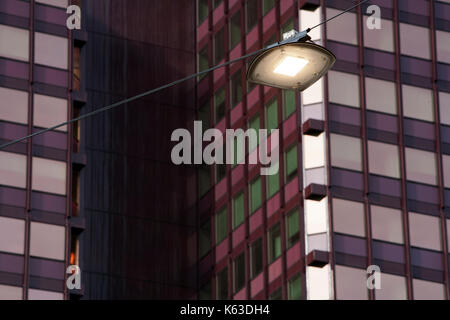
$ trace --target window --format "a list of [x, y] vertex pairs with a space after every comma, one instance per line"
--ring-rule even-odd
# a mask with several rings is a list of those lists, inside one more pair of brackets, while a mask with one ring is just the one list
[[63, 300], [64, 296], [62, 292], [56, 292], [43, 290], [33, 289], [29, 288], [31, 289], [28, 289], [28, 300]]
[[284, 34], [294, 29], [294, 20], [291, 18], [290, 18], [282, 25], [281, 30], [281, 35], [280, 39], [283, 39], [283, 34]]
[[306, 216], [305, 223], [306, 221], [306, 228], [307, 234], [315, 234], [327, 232], [328, 228], [328, 196], [319, 201], [313, 200], [304, 200], [304, 208]]
[[263, 15], [265, 15], [270, 12], [270, 10], [274, 8], [275, 2], [275, 0], [263, 0]]
[[269, 234], [269, 263], [271, 263], [281, 256], [281, 236], [280, 225], [278, 222], [275, 226], [270, 229]]
[[73, 48], [73, 69], [72, 86], [73, 90], [77, 91], [81, 90], [81, 47], [75, 46]]
[[[81, 121], [79, 120], [72, 123], [72, 133], [73, 137], [72, 141], [73, 145], [72, 152], [76, 153], [80, 152], [81, 134]], [[81, 113], [81, 111], [79, 107], [73, 106], [73, 119], [80, 117]]]
[[214, 7], [215, 10], [217, 8], [222, 4], [223, 0], [213, 0], [214, 2], [213, 1]]
[[[63, 122], [67, 121], [67, 111], [68, 109], [67, 100], [59, 98], [42, 95], [38, 94], [34, 94], [34, 103], [33, 122], [34, 126], [45, 128], [48, 128]], [[54, 130], [61, 131], [67, 131], [67, 126], [63, 126]]]
[[446, 188], [450, 188], [450, 156], [442, 154], [442, 159], [443, 165], [442, 163], [443, 169], [443, 173], [444, 185]]
[[201, 165], [198, 170], [198, 175], [199, 185], [198, 183], [199, 189], [199, 197], [201, 197], [207, 193], [210, 190], [211, 186], [211, 174], [210, 167], [207, 165]]
[[246, 5], [246, 30], [248, 34], [256, 25], [258, 21], [258, 10], [257, 1], [259, 0], [247, 0]]
[[80, 210], [80, 170], [79, 170], [75, 167], [73, 167], [72, 172], [72, 201], [72, 216], [79, 216]]
[[[209, 59], [208, 46], [206, 45], [199, 51], [198, 58], [198, 71], [200, 72], [208, 69], [209, 67]], [[204, 78], [207, 74], [208, 73], [204, 73], [198, 77], [200, 79]]]
[[211, 283], [209, 280], [209, 282], [204, 285], [204, 286], [200, 288], [199, 293], [199, 297], [198, 295], [199, 300], [211, 300], [212, 296], [211, 295]]
[[69, 261], [70, 265], [79, 265], [79, 242], [78, 235], [72, 232], [71, 237], [70, 257]]
[[68, 39], [66, 38], [38, 32], [35, 32], [35, 63], [62, 69], [68, 69]]
[[[370, 48], [391, 52], [395, 52], [394, 43], [394, 35], [393, 22], [390, 20], [381, 19], [381, 23], [382, 27], [381, 29], [371, 29], [364, 27], [364, 46]], [[364, 16], [364, 22], [363, 26], [368, 26], [367, 25], [368, 16]]]
[[448, 45], [450, 42], [450, 32], [440, 31], [442, 30], [436, 30], [436, 39], [437, 59], [438, 61], [450, 64], [450, 46]]
[[297, 145], [295, 145], [292, 147], [286, 152], [285, 157], [286, 183], [293, 179], [297, 175], [298, 163], [298, 158]]
[[299, 241], [300, 236], [299, 231], [299, 214], [298, 209], [295, 209], [288, 214], [286, 218], [287, 232], [287, 248], [290, 248]]
[[289, 280], [288, 285], [288, 299], [291, 300], [300, 300], [301, 298], [301, 280], [300, 275], [296, 275], [291, 279]]
[[433, 95], [432, 90], [411, 86], [406, 85], [402, 85], [403, 105], [404, 112], [404, 116], [407, 117], [433, 122], [435, 118], [434, 116], [433, 99]]
[[8, 252], [18, 254], [24, 254], [25, 232], [25, 221], [23, 220], [9, 218], [0, 216], [0, 251], [4, 252]]
[[397, 115], [397, 97], [395, 83], [388, 81], [365, 77], [367, 109], [390, 114]]
[[0, 103], [0, 118], [1, 120], [23, 124], [28, 124], [28, 92], [22, 91], [6, 88], [0, 87], [0, 101], [3, 103]]
[[0, 56], [3, 57], [23, 61], [29, 61], [29, 30], [17, 28], [4, 25], [0, 25]]
[[224, 38], [224, 28], [222, 28], [215, 34], [214, 39], [214, 61], [215, 65], [219, 64], [224, 58], [225, 57]]
[[336, 265], [335, 269], [336, 293], [336, 298], [339, 300], [368, 300], [367, 278], [366, 270], [353, 268], [339, 265]]
[[22, 293], [23, 289], [22, 287], [18, 287], [0, 284], [0, 300], [22, 300], [23, 295]]
[[30, 247], [30, 255], [33, 256], [40, 257], [57, 260], [64, 260], [65, 254], [65, 231], [66, 233], [65, 227], [48, 224], [35, 222], [31, 222]]
[[198, 114], [198, 120], [203, 122], [202, 123], [203, 129], [204, 131], [210, 128], [211, 127], [210, 120], [210, 104], [209, 100], [201, 106], [198, 110], [197, 116]]
[[370, 173], [386, 176], [399, 179], [400, 177], [400, 171], [399, 150], [398, 146], [394, 145], [388, 144], [372, 141], [368, 141], [369, 170]]
[[279, 179], [279, 171], [275, 174], [271, 175], [267, 175], [267, 192], [268, 198], [270, 198], [276, 194], [278, 192], [280, 184]]
[[371, 205], [371, 218], [372, 238], [378, 240], [395, 243], [402, 244], [404, 243], [403, 232], [403, 219], [401, 210], [395, 209], [379, 206]]
[[216, 183], [219, 183], [222, 179], [226, 177], [226, 164], [217, 164], [215, 165], [216, 171]]
[[252, 118], [249, 123], [249, 128], [253, 129], [256, 131], [257, 135], [257, 139], [256, 143], [252, 141], [249, 144], [249, 150], [250, 152], [256, 149], [256, 148], [259, 144], [259, 139], [260, 121], [260, 117], [258, 116], [256, 116]]
[[439, 102], [440, 116], [440, 120], [441, 124], [449, 125], [450, 127], [450, 94], [448, 93], [443, 92], [439, 92]]
[[347, 234], [361, 237], [365, 237], [365, 217], [364, 204], [359, 202], [350, 201], [336, 198], [333, 198], [332, 202], [333, 210], [333, 224], [334, 232]]
[[241, 40], [241, 16], [240, 11], [237, 11], [232, 17], [230, 21], [230, 47], [231, 49], [235, 47]]
[[413, 279], [413, 284], [414, 300], [445, 300], [445, 288], [443, 284], [417, 279]]
[[207, 19], [209, 11], [208, 4], [208, 0], [198, 0], [198, 8], [197, 6], [198, 14], [198, 25], [200, 25]]
[[[299, 30], [305, 30], [311, 27], [318, 24], [322, 21], [322, 11], [320, 6], [308, 7], [310, 8], [301, 9], [299, 13], [300, 23]], [[320, 40], [322, 28], [320, 26], [310, 31], [309, 35], [313, 41]]]
[[362, 171], [362, 150], [361, 139], [353, 137], [343, 135], [335, 134], [330, 134], [331, 160], [332, 166], [337, 167], [349, 169], [351, 170]]
[[66, 9], [68, 7], [69, 3], [69, 1], [67, 0], [36, 0], [36, 2], [45, 4], [62, 8]]
[[217, 276], [217, 300], [224, 300], [228, 299], [228, 269], [226, 266]]
[[412, 246], [429, 249], [440, 251], [442, 250], [441, 231], [440, 224], [440, 218], [427, 215], [410, 212], [409, 215], [409, 229], [410, 233], [411, 245]]
[[307, 105], [315, 104], [317, 103], [321, 103], [323, 100], [323, 79], [320, 79], [317, 81], [312, 85], [301, 93], [302, 95], [302, 104], [306, 106]]
[[283, 111], [284, 116], [284, 120], [288, 119], [296, 110], [296, 102], [295, 95], [296, 95], [295, 91], [291, 90], [284, 90], [283, 93], [283, 103], [284, 113]]
[[33, 157], [32, 169], [32, 189], [39, 191], [64, 195], [66, 194], [66, 163], [64, 162], [58, 161], [35, 157]]
[[253, 278], [255, 277], [263, 271], [263, 247], [262, 238], [259, 238], [251, 244], [251, 277]]
[[308, 135], [304, 135], [303, 137], [304, 153], [303, 151], [305, 169], [309, 169], [321, 167], [325, 166], [325, 134], [323, 133], [316, 137]]
[[199, 253], [200, 257], [204, 257], [211, 249], [211, 222], [209, 219], [201, 225], [199, 231]]
[[[357, 29], [357, 15], [349, 11], [346, 15], [345, 19], [334, 19], [327, 23], [326, 34], [327, 32], [327, 39], [351, 44], [356, 45], [358, 44]], [[326, 18], [328, 19], [338, 14], [342, 13], [343, 11], [329, 8], [326, 8]]]
[[225, 114], [225, 88], [221, 88], [215, 93], [214, 97], [215, 117], [215, 122], [216, 124], [222, 120], [224, 118]]
[[273, 292], [270, 294], [269, 299], [270, 300], [282, 300], [282, 288], [279, 288], [277, 289]]
[[400, 44], [401, 54], [426, 59], [430, 59], [431, 55], [430, 34], [430, 30], [426, 28], [404, 23], [400, 23]]
[[262, 201], [262, 199], [261, 178], [259, 177], [255, 179], [250, 183], [250, 214], [254, 213], [255, 211], [261, 207]]
[[406, 171], [407, 179], [411, 181], [421, 182], [426, 184], [437, 185], [437, 170], [436, 155], [435, 153], [419, 150], [417, 149], [405, 148], [406, 158]]
[[239, 69], [232, 77], [231, 80], [231, 104], [232, 108], [242, 101], [242, 82], [241, 73]]
[[[360, 106], [360, 90], [359, 77], [356, 75], [341, 72], [333, 71], [328, 71], [329, 93], [329, 100], [330, 102], [344, 105], [359, 108]], [[326, 30], [329, 30], [328, 26]]]
[[0, 185], [5, 185], [20, 188], [26, 188], [26, 176], [27, 156], [19, 154], [0, 151]]
[[244, 194], [245, 193], [241, 192], [233, 199], [233, 229], [235, 229], [243, 223], [244, 221], [245, 216], [244, 211]]
[[245, 257], [244, 253], [241, 253], [234, 261], [234, 293], [236, 293], [240, 291], [245, 285]]
[[228, 229], [227, 224], [228, 226], [227, 219], [227, 210], [228, 209], [224, 208], [223, 209], [219, 211], [216, 215], [216, 244], [218, 244], [224, 240], [227, 236]]
[[375, 291], [375, 298], [378, 300], [407, 300], [407, 283], [405, 277], [384, 273], [379, 274], [381, 277], [380, 282], [382, 283], [381, 288]]
[[270, 135], [271, 131], [271, 130], [276, 129], [278, 126], [278, 108], [277, 101], [276, 99], [272, 99], [266, 106], [266, 127]]

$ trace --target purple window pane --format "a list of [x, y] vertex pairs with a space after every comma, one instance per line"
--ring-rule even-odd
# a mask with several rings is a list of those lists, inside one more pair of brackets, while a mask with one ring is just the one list
[[405, 263], [404, 251], [404, 247], [402, 245], [398, 245], [394, 244], [381, 242], [377, 241], [372, 242], [373, 255], [375, 259], [385, 260], [388, 261], [400, 263]]

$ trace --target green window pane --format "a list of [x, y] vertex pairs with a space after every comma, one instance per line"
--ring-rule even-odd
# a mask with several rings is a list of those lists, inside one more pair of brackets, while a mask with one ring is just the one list
[[222, 241], [227, 237], [227, 212], [226, 207], [216, 214], [216, 243], [218, 244]]
[[283, 34], [288, 32], [294, 29], [294, 21], [292, 18], [290, 19], [284, 24], [283, 25], [281, 31], [282, 34], [280, 35], [284, 35]]
[[249, 123], [249, 128], [256, 130], [257, 140], [256, 145], [254, 142], [249, 144], [249, 150], [252, 151], [259, 145], [259, 138], [260, 122], [260, 118], [259, 116], [255, 116]]
[[204, 256], [210, 251], [211, 247], [211, 233], [210, 220], [209, 220], [200, 226], [199, 235], [199, 250], [200, 258]]
[[239, 103], [241, 102], [242, 98], [242, 85], [241, 72], [239, 71], [232, 76], [231, 83], [231, 106], [234, 107]]
[[201, 166], [199, 170], [198, 169], [199, 189], [199, 196], [201, 197], [209, 191], [211, 187], [211, 180], [210, 167], [208, 166]]
[[228, 269], [226, 266], [223, 270], [218, 273], [217, 278], [217, 285], [216, 292], [217, 290], [216, 298], [219, 300], [224, 300], [228, 299]]
[[223, 28], [217, 32], [214, 37], [214, 62], [217, 66], [222, 59], [224, 59], [225, 54], [224, 41], [224, 28]]
[[299, 239], [299, 217], [298, 210], [293, 210], [287, 217], [287, 247], [289, 248], [293, 246]]
[[244, 221], [244, 195], [245, 194], [241, 193], [233, 199], [233, 229], [234, 229], [241, 225]]
[[245, 257], [244, 253], [243, 253], [238, 256], [234, 262], [234, 293], [236, 293], [245, 286]]
[[203, 130], [204, 131], [210, 128], [211, 127], [210, 122], [210, 105], [209, 100], [208, 102], [201, 106], [198, 110], [198, 120], [202, 122]]
[[296, 176], [297, 172], [298, 163], [297, 146], [294, 146], [294, 147], [287, 151], [285, 156], [286, 166], [286, 180], [288, 181], [292, 179], [292, 178]]
[[209, 282], [206, 284], [201, 288], [200, 287], [199, 296], [199, 300], [209, 300], [212, 298], [211, 293], [211, 282]]
[[217, 91], [214, 96], [215, 116], [215, 122], [216, 124], [225, 117], [225, 89], [223, 88]]
[[247, 33], [251, 31], [256, 25], [258, 21], [257, 10], [258, 10], [257, 5], [257, 1], [259, 0], [247, 0], [246, 5], [246, 29]]
[[284, 90], [283, 92], [284, 112], [284, 120], [285, 120], [296, 111], [295, 91], [291, 90]]
[[279, 188], [279, 173], [272, 175], [267, 175], [268, 193], [268, 198], [272, 197], [274, 195], [278, 192]]
[[289, 281], [288, 288], [288, 296], [289, 300], [300, 300], [301, 298], [301, 279], [299, 275], [298, 275], [293, 278], [293, 279]]
[[226, 173], [226, 165], [224, 164], [216, 164], [216, 183], [220, 182], [224, 177], [225, 179]]
[[208, 16], [208, 0], [198, 0], [198, 25], [202, 24], [205, 21]]
[[269, 135], [271, 131], [271, 130], [276, 129], [278, 126], [278, 115], [277, 100], [273, 99], [268, 105], [266, 108], [266, 123], [267, 123], [266, 127], [268, 130]]
[[262, 201], [261, 182], [261, 178], [257, 178], [251, 183], [250, 188], [250, 194], [251, 198], [250, 203], [250, 213], [254, 213], [255, 211], [261, 207]]
[[214, 9], [215, 9], [221, 4], [223, 0], [214, 0]]
[[269, 261], [270, 263], [277, 259], [281, 254], [281, 238], [280, 225], [278, 224], [270, 230], [269, 235]]
[[[198, 57], [198, 66], [199, 72], [203, 71], [209, 68], [209, 60], [208, 47], [207, 45], [202, 49], [200, 51]], [[206, 73], [203, 74], [198, 77], [201, 79], [205, 77], [206, 75]]]
[[251, 277], [253, 278], [255, 277], [263, 271], [263, 255], [262, 238], [258, 239], [252, 243], [251, 248], [250, 256], [251, 258]]
[[276, 0], [263, 0], [263, 15], [265, 15], [274, 7], [275, 1]]
[[241, 41], [241, 20], [240, 11], [238, 11], [238, 12], [234, 14], [230, 22], [230, 47], [233, 48]]

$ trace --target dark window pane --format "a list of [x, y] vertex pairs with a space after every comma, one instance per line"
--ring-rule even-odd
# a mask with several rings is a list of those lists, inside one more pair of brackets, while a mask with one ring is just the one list
[[251, 244], [251, 277], [253, 278], [262, 272], [263, 268], [263, 254], [262, 239], [260, 238]]
[[243, 253], [238, 256], [234, 262], [234, 293], [236, 293], [245, 286], [245, 257], [244, 253]]
[[[209, 68], [209, 63], [208, 46], [206, 45], [205, 47], [200, 50], [198, 57], [198, 71], [200, 72], [205, 70]], [[207, 73], [205, 73], [199, 76], [200, 80], [201, 79], [207, 75]]]
[[286, 219], [287, 225], [287, 247], [289, 248], [293, 246], [294, 244], [298, 242], [299, 238], [299, 214], [297, 209], [296, 209], [291, 212], [288, 215]]
[[287, 151], [285, 155], [286, 178], [286, 182], [290, 181], [293, 178], [297, 175], [298, 159], [297, 150], [297, 146], [294, 146]]
[[272, 228], [269, 232], [269, 263], [273, 262], [275, 260], [281, 255], [281, 238], [280, 225], [279, 223], [273, 227]]
[[225, 267], [217, 276], [217, 299], [220, 300], [224, 300], [228, 299], [228, 269]]
[[300, 275], [298, 275], [294, 277], [288, 282], [288, 299], [291, 300], [300, 300], [301, 298], [301, 280]]
[[284, 120], [285, 120], [296, 111], [295, 91], [291, 90], [284, 90], [283, 92], [283, 96], [284, 116]]
[[233, 200], [233, 229], [234, 229], [241, 225], [244, 221], [244, 193], [241, 192], [241, 193], [236, 196]]
[[263, 15], [265, 15], [272, 9], [273, 9], [275, 2], [275, 0], [263, 0]]
[[211, 293], [211, 281], [204, 285], [204, 286], [200, 288], [199, 295], [199, 300], [209, 300], [212, 298]]
[[278, 192], [279, 188], [279, 172], [273, 175], [267, 175], [267, 184], [268, 198], [270, 198], [276, 194]]
[[224, 240], [227, 236], [227, 231], [228, 233], [227, 226], [227, 211], [226, 207], [220, 211], [216, 214], [216, 244], [218, 244]]
[[220, 182], [226, 175], [226, 165], [224, 164], [216, 164], [216, 183]]
[[215, 117], [215, 122], [216, 124], [225, 117], [225, 88], [221, 88], [215, 93], [214, 97]]
[[199, 235], [199, 250], [200, 258], [204, 256], [210, 251], [211, 247], [211, 223], [208, 219], [205, 223], [200, 226]]
[[214, 62], [217, 66], [222, 59], [224, 59], [225, 54], [224, 43], [224, 28], [223, 28], [217, 32], [214, 37]]
[[281, 36], [283, 36], [283, 34], [288, 32], [294, 29], [294, 22], [292, 18], [291, 18], [284, 24], [283, 25], [281, 29]]
[[282, 290], [283, 289], [279, 288], [273, 292], [269, 297], [269, 300], [282, 300]]
[[199, 25], [205, 21], [207, 19], [208, 15], [208, 0], [198, 0], [198, 25]]
[[198, 120], [202, 122], [203, 130], [204, 131], [210, 128], [211, 127], [210, 122], [210, 103], [209, 101], [204, 104], [198, 109]]
[[242, 101], [242, 79], [240, 69], [239, 71], [235, 73], [232, 77], [231, 82], [231, 106], [232, 108]]
[[259, 0], [248, 0], [246, 3], [246, 28], [247, 33], [253, 29], [256, 25], [258, 21], [257, 10], [257, 1]]
[[73, 85], [73, 90], [77, 91], [81, 90], [81, 48], [75, 46], [73, 50], [73, 80], [72, 87]]
[[268, 129], [268, 133], [269, 135], [272, 129], [276, 129], [278, 126], [278, 115], [277, 100], [273, 99], [267, 104], [266, 109], [266, 128]]
[[235, 13], [231, 19], [230, 24], [230, 47], [233, 48], [241, 41], [241, 16], [240, 11], [239, 11]]
[[252, 118], [249, 123], [249, 128], [256, 130], [257, 140], [255, 145], [254, 141], [253, 143], [249, 145], [249, 150], [250, 152], [256, 149], [256, 148], [259, 144], [259, 139], [260, 121], [260, 117], [258, 116], [256, 116]]
[[262, 201], [261, 180], [261, 178], [256, 178], [250, 185], [250, 213], [254, 213], [255, 211], [261, 207]]
[[223, 0], [214, 0], [214, 9], [216, 9], [219, 5], [220, 7], [220, 3], [221, 4]]
[[201, 197], [208, 192], [211, 187], [211, 178], [210, 167], [207, 165], [201, 165], [198, 170], [199, 188], [199, 197]]

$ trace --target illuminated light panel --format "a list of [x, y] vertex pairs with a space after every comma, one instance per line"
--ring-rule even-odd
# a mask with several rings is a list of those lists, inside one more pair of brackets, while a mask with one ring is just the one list
[[309, 61], [304, 59], [295, 57], [288, 56], [283, 59], [283, 61], [275, 68], [274, 73], [291, 77], [295, 77], [309, 62]]

